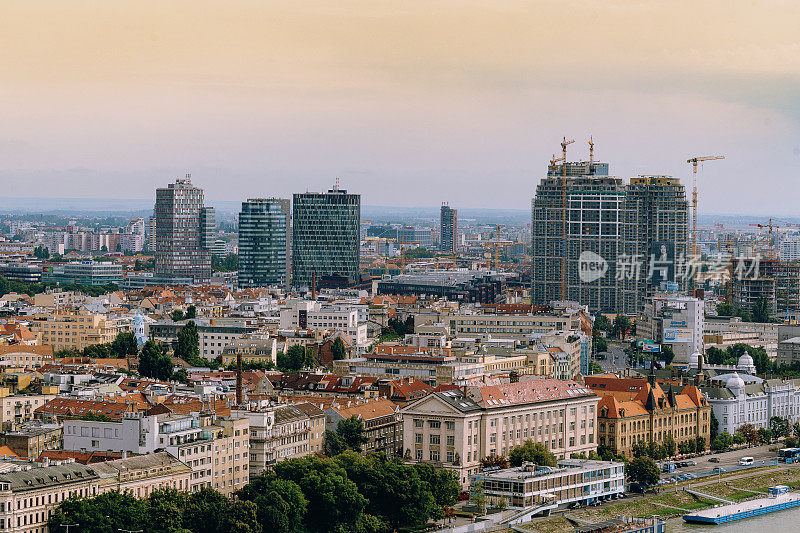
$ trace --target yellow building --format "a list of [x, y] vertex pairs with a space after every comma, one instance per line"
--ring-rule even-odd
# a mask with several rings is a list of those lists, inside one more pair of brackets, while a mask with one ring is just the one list
[[601, 397], [598, 407], [598, 445], [607, 447], [616, 453], [632, 457], [633, 446], [638, 443], [647, 444], [651, 441], [662, 446], [666, 437], [670, 435], [678, 446], [685, 442], [702, 438], [703, 449], [708, 449], [710, 438], [710, 428], [711, 408], [703, 394], [694, 386], [686, 386], [678, 393], [670, 387], [667, 394], [653, 378], [619, 378], [614, 375], [584, 376], [586, 386]]
[[92, 313], [84, 309], [72, 311], [64, 311], [53, 314], [45, 314], [34, 316], [29, 325], [31, 330], [37, 337], [40, 344], [53, 346], [55, 350], [73, 349], [80, 351], [88, 346], [112, 342], [119, 332], [129, 328], [108, 319], [105, 315]]

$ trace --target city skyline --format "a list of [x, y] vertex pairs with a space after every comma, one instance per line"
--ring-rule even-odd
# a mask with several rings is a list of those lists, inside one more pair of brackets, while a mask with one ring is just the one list
[[[213, 199], [237, 202], [252, 196], [288, 196], [301, 189], [324, 190], [336, 176], [374, 205], [418, 206], [418, 190], [459, 207], [524, 208], [562, 136], [577, 139], [568, 152], [570, 160], [586, 159], [590, 134], [596, 142], [595, 157], [610, 164], [612, 174], [626, 179], [641, 174], [670, 174], [689, 184], [688, 157], [725, 153], [726, 160], [704, 166], [700, 172], [700, 212], [792, 215], [795, 197], [774, 192], [791, 188], [800, 155], [800, 113], [793, 95], [799, 71], [794, 23], [800, 16], [800, 5], [772, 2], [776, 16], [766, 17], [761, 6], [604, 4], [543, 2], [497, 6], [443, 2], [390, 7], [360, 2], [252, 5], [240, 2], [159, 5], [145, 2], [132, 9], [110, 5], [9, 2], [1, 66], [13, 81], [3, 86], [4, 113], [15, 127], [0, 137], [0, 151], [6, 162], [0, 176], [6, 183], [37, 183], [54, 196], [107, 197], [108, 185], [123, 183], [127, 198], [145, 198], [162, 181], [191, 171]], [[37, 39], [31, 20], [49, 29], [47, 40]], [[473, 194], [492, 182], [491, 195]]]

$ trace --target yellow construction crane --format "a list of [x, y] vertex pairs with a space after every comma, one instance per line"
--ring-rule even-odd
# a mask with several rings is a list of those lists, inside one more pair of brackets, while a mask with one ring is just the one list
[[590, 165], [593, 164], [593, 149], [594, 145], [593, 140], [591, 135], [588, 142], [589, 146], [589, 161]]
[[[692, 256], [697, 257], [697, 220], [698, 206], [697, 183], [697, 168], [699, 162], [722, 159], [726, 156], [698, 156], [693, 158], [688, 159], [686, 163], [691, 163], [693, 167], [693, 178], [692, 201], [693, 218], [692, 221], [692, 247], [691, 245]], [[694, 274], [691, 281], [693, 287], [694, 285]]]
[[[561, 301], [566, 301], [566, 276], [567, 232], [568, 225], [567, 216], [567, 201], [566, 184], [567, 162], [567, 146], [575, 142], [574, 140], [566, 140], [566, 137], [562, 137], [561, 147], [562, 149], [562, 157], [558, 160], [562, 161], [562, 176], [561, 180], [562, 194], [562, 243], [563, 247], [561, 260], [560, 279], [560, 297]], [[557, 161], [553, 158], [553, 165]]]
[[420, 245], [419, 241], [410, 242], [406, 242], [403, 237], [401, 241], [400, 254], [400, 267], [401, 273], [404, 273], [405, 265], [405, 258], [406, 246], [404, 245], [411, 244]]

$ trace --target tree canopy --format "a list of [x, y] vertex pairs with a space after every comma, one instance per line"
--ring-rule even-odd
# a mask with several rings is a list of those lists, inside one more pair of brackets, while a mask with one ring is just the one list
[[139, 355], [138, 371], [142, 376], [153, 378], [160, 380], [168, 380], [172, 377], [173, 369], [173, 365], [170, 358], [167, 354], [165, 347], [161, 344], [151, 339], [145, 342]]
[[632, 481], [649, 485], [656, 484], [660, 477], [660, 472], [655, 462], [650, 457], [637, 457], [630, 461], [627, 466], [627, 470], [628, 476]]
[[543, 466], [556, 466], [556, 460], [555, 455], [551, 452], [540, 442], [535, 442], [529, 438], [522, 444], [511, 449], [509, 453], [509, 461], [512, 466], [519, 466], [526, 462], [531, 462]]

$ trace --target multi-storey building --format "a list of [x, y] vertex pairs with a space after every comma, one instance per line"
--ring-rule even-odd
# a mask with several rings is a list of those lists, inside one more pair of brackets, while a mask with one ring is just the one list
[[362, 352], [368, 345], [366, 320], [361, 320], [362, 313], [358, 307], [346, 304], [324, 304], [315, 300], [289, 300], [285, 307], [281, 308], [279, 329], [284, 330], [327, 330], [340, 331], [348, 335], [352, 340], [357, 350]]
[[436, 392], [409, 404], [401, 410], [403, 417], [403, 453], [406, 460], [430, 463], [456, 471], [461, 485], [466, 487], [470, 476], [480, 471], [481, 458], [497, 455], [507, 456], [512, 448], [529, 440], [542, 443], [559, 458], [568, 458], [571, 454], [586, 453], [596, 449], [595, 434], [596, 409], [599, 398], [583, 385], [573, 381], [548, 379], [533, 379], [505, 384], [486, 386], [470, 386], [443, 392]]
[[271, 337], [267, 338], [242, 338], [231, 341], [224, 347], [221, 355], [223, 367], [237, 362], [237, 357], [241, 356], [243, 362], [250, 363], [277, 363], [277, 347], [278, 343], [276, 337]]
[[213, 488], [229, 497], [246, 485], [249, 481], [249, 419], [243, 418], [217, 417], [209, 427], [215, 434], [212, 471], [213, 475]]
[[658, 293], [646, 300], [643, 311], [636, 324], [636, 337], [642, 339], [648, 339], [660, 344], [670, 345], [675, 355], [674, 363], [688, 364], [691, 355], [703, 352], [704, 318], [704, 300], [679, 294], [674, 293]]
[[646, 266], [635, 275], [622, 275], [620, 309], [639, 311], [647, 297], [652, 296], [662, 282], [672, 282], [680, 292], [685, 292], [688, 284], [687, 276], [680, 272], [676, 272], [676, 264], [687, 264], [691, 251], [689, 247], [689, 208], [684, 187], [678, 178], [667, 176], [640, 176], [632, 178], [626, 188], [625, 209], [622, 214], [625, 222], [621, 228], [622, 250], [626, 258], [634, 262], [640, 259]]
[[312, 429], [310, 416], [293, 405], [275, 405], [269, 406], [253, 403], [246, 409], [231, 410], [232, 416], [247, 418], [249, 422], [249, 475], [253, 476], [262, 473], [276, 463], [287, 459], [306, 456], [312, 453], [311, 446]]
[[622, 179], [608, 176], [608, 164], [593, 162], [549, 164], [547, 177], [540, 182], [532, 203], [532, 250], [533, 256], [532, 287], [532, 303], [542, 305], [557, 300], [574, 300], [589, 306], [590, 311], [633, 314], [640, 310], [644, 298], [664, 281], [676, 281], [684, 288], [686, 281], [675, 268], [681, 257], [686, 261], [688, 230], [688, 205], [684, 188], [677, 179], [666, 176], [639, 176], [626, 185]]
[[631, 457], [634, 445], [653, 442], [661, 445], [669, 435], [677, 445], [690, 440], [702, 440], [703, 449], [708, 449], [710, 441], [711, 408], [707, 399], [697, 387], [690, 385], [676, 391], [676, 387], [668, 387], [666, 392], [652, 374], [647, 378], [620, 378], [616, 376], [585, 376], [586, 385], [601, 398], [598, 407], [598, 445], [607, 447], [615, 453]]
[[363, 454], [374, 452], [383, 452], [390, 458], [402, 454], [402, 423], [398, 407], [391, 401], [385, 398], [379, 398], [362, 402], [357, 401], [337, 402], [325, 410], [326, 431], [336, 431], [339, 422], [353, 417], [363, 422], [364, 430], [363, 434], [367, 440], [362, 449]]
[[75, 283], [83, 285], [95, 285], [118, 284], [123, 278], [123, 272], [121, 264], [109, 262], [85, 261], [87, 262], [72, 262], [60, 267], [46, 267], [43, 273], [43, 281], [51, 282], [70, 283]]
[[505, 283], [505, 276], [490, 271], [460, 269], [456, 270], [439, 270], [420, 273], [399, 274], [381, 280], [377, 286], [378, 294], [397, 295], [417, 295], [424, 298], [445, 298], [452, 301], [467, 302], [478, 302], [486, 304], [494, 304], [502, 300]]
[[61, 311], [51, 314], [36, 315], [29, 323], [29, 328], [37, 337], [40, 344], [52, 345], [55, 350], [73, 349], [80, 351], [89, 345], [103, 344], [112, 342], [118, 333], [125, 330], [127, 326], [109, 319], [105, 315], [93, 313], [84, 309], [72, 311]]
[[443, 317], [443, 321], [449, 326], [450, 334], [457, 337], [484, 338], [493, 337], [520, 340], [528, 340], [535, 336], [547, 334], [555, 330], [581, 332], [581, 317], [577, 314], [550, 315], [546, 314], [533, 315], [499, 314], [459, 314]]
[[440, 250], [452, 253], [456, 253], [457, 249], [458, 233], [457, 226], [457, 210], [450, 207], [448, 203], [443, 203], [441, 207], [440, 218]]
[[207, 281], [211, 276], [211, 261], [208, 247], [211, 230], [210, 226], [213, 219], [213, 212], [203, 206], [203, 190], [192, 185], [189, 174], [183, 179], [178, 179], [164, 188], [157, 188], [156, 193], [155, 213], [156, 227], [156, 252], [155, 275], [167, 277], [191, 277], [198, 282]]
[[318, 286], [329, 284], [348, 284], [356, 282], [359, 278], [360, 224], [360, 194], [350, 194], [337, 186], [325, 193], [296, 193], [293, 198], [292, 261], [292, 283], [296, 286], [311, 286], [314, 277]]
[[[241, 319], [229, 319], [215, 318], [213, 319], [202, 319], [194, 320], [198, 331], [200, 355], [205, 358], [213, 359], [222, 354], [227, 345], [257, 331], [258, 327]], [[149, 325], [149, 332], [152, 337], [163, 342], [172, 343], [176, 342], [178, 334], [188, 321], [174, 322], [170, 320], [164, 320]]]
[[548, 507], [553, 508], [575, 502], [587, 505], [598, 500], [625, 494], [625, 464], [621, 462], [609, 462], [581, 459], [565, 459], [558, 462], [556, 467], [541, 466], [528, 463], [515, 468], [483, 472], [472, 476], [471, 489], [472, 494], [482, 493], [485, 503], [497, 505], [502, 502], [511, 508], [539, 508], [540, 513]]
[[288, 286], [290, 269], [291, 218], [289, 200], [276, 198], [264, 199], [258, 198], [243, 202], [239, 218], [239, 232], [238, 237], [239, 259], [238, 282], [239, 288], [274, 286]]

